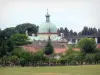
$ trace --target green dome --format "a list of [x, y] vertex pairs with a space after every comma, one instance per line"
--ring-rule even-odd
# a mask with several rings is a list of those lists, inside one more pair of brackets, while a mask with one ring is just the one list
[[50, 31], [52, 33], [57, 33], [57, 29], [56, 25], [52, 24], [54, 23], [48, 22], [44, 22], [46, 23], [42, 23], [39, 28], [39, 33], [48, 33]]
[[57, 28], [55, 24], [54, 26], [54, 24], [50, 22], [50, 14], [49, 16], [48, 11], [47, 9], [47, 14], [45, 15], [46, 19], [46, 22], [42, 23], [39, 27], [39, 33], [48, 33], [49, 32], [53, 33], [57, 33]]

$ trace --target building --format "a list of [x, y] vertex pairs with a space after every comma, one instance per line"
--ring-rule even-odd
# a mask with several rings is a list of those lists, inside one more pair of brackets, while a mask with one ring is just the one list
[[47, 12], [45, 16], [46, 17], [46, 21], [39, 26], [39, 30], [37, 36], [33, 36], [35, 35], [33, 33], [32, 36], [30, 36], [28, 35], [28, 31], [26, 31], [26, 34], [29, 38], [32, 43], [33, 44], [23, 47], [29, 49], [30, 49], [30, 51], [34, 52], [40, 50], [42, 50], [45, 46], [48, 41], [49, 36], [51, 40], [51, 42], [54, 48], [54, 52], [60, 54], [58, 53], [62, 53], [66, 51], [67, 49], [67, 41], [68, 40], [64, 39], [64, 36], [62, 32], [60, 37], [59, 35], [58, 37], [57, 30], [58, 29], [55, 24], [53, 24], [50, 20], [50, 16], [47, 9]]

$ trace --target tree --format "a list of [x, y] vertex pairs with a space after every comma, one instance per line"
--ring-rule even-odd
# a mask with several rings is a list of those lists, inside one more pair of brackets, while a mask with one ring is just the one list
[[73, 36], [73, 31], [72, 28], [69, 32], [69, 36]]
[[91, 64], [95, 63], [95, 54], [86, 54], [85, 59], [86, 64]]
[[11, 28], [7, 28], [3, 30], [3, 34], [4, 33], [3, 35], [7, 38], [11, 38], [9, 37], [16, 33], [15, 28], [13, 27], [9, 27]]
[[44, 52], [48, 57], [49, 59], [49, 67], [51, 65], [50, 60], [52, 58], [51, 54], [52, 55], [54, 51], [53, 46], [52, 47], [50, 36], [48, 40], [48, 41], [45, 47]]
[[1, 57], [7, 54], [8, 46], [7, 47], [6, 42], [7, 41], [3, 40], [1, 41], [0, 42], [0, 57]]
[[96, 53], [95, 56], [95, 61], [96, 63], [100, 63], [100, 53]]
[[44, 50], [44, 53], [47, 55], [49, 55], [53, 53], [54, 51], [53, 46], [52, 46], [50, 38], [49, 38]]
[[44, 62], [46, 61], [46, 57], [44, 55], [43, 51], [38, 51], [40, 52], [33, 53], [30, 59], [31, 59], [31, 63], [35, 65], [33, 66], [40, 65]]
[[7, 49], [8, 54], [12, 55], [11, 54], [11, 53], [14, 49], [14, 47], [13, 43], [9, 38], [7, 41], [8, 51]]
[[25, 45], [31, 43], [28, 41], [28, 37], [24, 34], [17, 34], [19, 33], [13, 35], [12, 34], [11, 39], [14, 45], [19, 46]]
[[38, 26], [37, 26], [34, 24], [28, 23], [24, 23], [19, 25], [18, 24], [15, 28], [15, 32], [16, 31], [21, 34], [25, 34], [25, 31], [28, 30], [30, 35], [31, 34], [33, 34], [31, 33], [37, 34], [38, 30]]
[[82, 31], [82, 35], [88, 35], [88, 27], [84, 27]]
[[95, 51], [96, 47], [96, 43], [94, 39], [90, 38], [85, 38], [81, 39], [78, 43], [78, 47], [79, 46], [82, 52], [89, 53], [93, 53]]
[[7, 60], [11, 62], [9, 63], [13, 65], [18, 65], [19, 61], [19, 60], [18, 56], [14, 55], [6, 57], [9, 59]]
[[64, 35], [67, 36], [68, 36], [69, 31], [65, 26]]
[[97, 35], [98, 33], [97, 29], [96, 28], [88, 27], [85, 26], [81, 32], [78, 32], [82, 34], [80, 35]]
[[14, 55], [18, 56], [18, 58], [22, 57], [23, 53], [25, 52], [23, 48], [21, 47], [15, 47], [12, 53], [12, 55]]
[[11, 53], [13, 50], [14, 49], [12, 41], [4, 36], [3, 31], [1, 31], [0, 34], [0, 57], [4, 56], [5, 55], [11, 55]]

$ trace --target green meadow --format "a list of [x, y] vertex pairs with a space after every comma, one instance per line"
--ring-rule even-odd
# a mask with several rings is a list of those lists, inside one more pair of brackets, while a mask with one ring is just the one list
[[100, 75], [100, 65], [84, 65], [80, 66], [59, 66], [45, 67], [1, 67], [0, 70], [0, 75]]

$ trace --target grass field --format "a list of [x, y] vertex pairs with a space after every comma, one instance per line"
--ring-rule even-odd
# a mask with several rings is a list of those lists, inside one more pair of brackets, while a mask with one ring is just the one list
[[0, 75], [100, 75], [100, 65], [90, 65], [86, 66], [63, 66], [49, 67], [4, 67], [6, 68], [1, 67], [0, 70]]

